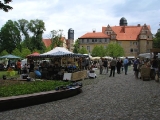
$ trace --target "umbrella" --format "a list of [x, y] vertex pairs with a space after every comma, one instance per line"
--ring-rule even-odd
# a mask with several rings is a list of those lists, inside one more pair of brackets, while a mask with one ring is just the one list
[[0, 58], [4, 58], [13, 59], [17, 59], [21, 58], [21, 57], [10, 54], [2, 56]]
[[35, 52], [29, 55], [27, 55], [27, 57], [30, 56], [39, 56], [40, 54], [41, 53]]

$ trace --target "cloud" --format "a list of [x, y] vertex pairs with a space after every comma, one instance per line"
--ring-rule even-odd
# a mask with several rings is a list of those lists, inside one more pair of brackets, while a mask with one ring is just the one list
[[146, 24], [151, 26], [152, 33], [156, 33], [160, 21], [158, 21], [160, 18], [159, 16], [160, 12], [159, 4], [160, 4], [159, 0], [154, 0], [150, 1], [142, 0], [137, 1], [133, 0], [117, 0], [113, 1], [109, 0], [83, 0], [79, 1], [75, 0], [21, 0], [15, 0], [17, 1], [13, 1], [10, 5], [14, 8], [13, 9], [7, 13], [0, 11], [0, 16], [4, 16], [0, 18], [0, 27], [4, 25], [9, 19], [14, 20], [25, 19], [29, 21], [30, 20], [39, 19], [44, 21], [45, 23], [46, 30], [44, 33], [43, 37], [46, 38], [52, 29], [53, 30], [63, 29], [63, 32], [66, 38], [68, 37], [68, 29], [73, 28], [75, 32], [75, 39], [79, 38], [80, 37], [86, 33], [92, 31], [92, 29], [96, 29], [96, 31], [100, 32], [102, 28], [102, 26], [106, 26], [109, 24], [110, 26], [119, 25], [119, 21], [121, 17], [125, 17], [128, 21], [128, 25]]

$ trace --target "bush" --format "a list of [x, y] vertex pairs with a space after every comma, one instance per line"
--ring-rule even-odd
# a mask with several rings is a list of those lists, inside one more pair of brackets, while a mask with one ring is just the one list
[[44, 80], [46, 81], [42, 81], [26, 82], [20, 82], [9, 84], [9, 82], [6, 84], [4, 84], [0, 85], [0, 97], [14, 96], [28, 94], [36, 93], [41, 92], [54, 90], [56, 87], [61, 86], [65, 86], [70, 84], [71, 82], [58, 81]]

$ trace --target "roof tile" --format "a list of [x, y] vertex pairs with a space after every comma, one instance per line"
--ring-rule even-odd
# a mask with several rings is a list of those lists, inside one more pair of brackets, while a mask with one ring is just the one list
[[109, 36], [101, 32], [89, 32], [84, 35], [79, 38], [109, 38]]

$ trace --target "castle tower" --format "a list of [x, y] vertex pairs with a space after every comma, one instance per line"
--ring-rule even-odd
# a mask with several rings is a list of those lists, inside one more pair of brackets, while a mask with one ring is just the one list
[[72, 52], [74, 48], [73, 45], [74, 47], [74, 31], [71, 27], [68, 31], [68, 38], [67, 42], [68, 50]]
[[123, 17], [120, 19], [120, 24], [118, 25], [123, 26], [127, 26], [127, 24], [128, 24], [126, 19]]

